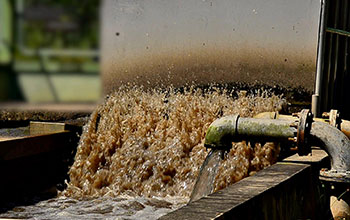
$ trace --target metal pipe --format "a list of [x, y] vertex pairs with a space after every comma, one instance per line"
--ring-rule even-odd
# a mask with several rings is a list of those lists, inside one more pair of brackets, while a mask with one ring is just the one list
[[[296, 120], [297, 118], [293, 116], [289, 115], [284, 115], [280, 114], [277, 112], [262, 112], [264, 113], [260, 113], [254, 116], [254, 118], [258, 118], [263, 119], [261, 118], [270, 119], [275, 119], [288, 120], [291, 122]], [[349, 139], [350, 137], [350, 121], [346, 120], [341, 120], [340, 125], [340, 129]], [[323, 123], [327, 123], [329, 122], [325, 119], [321, 118], [313, 118], [314, 121], [323, 122]]]
[[297, 132], [296, 128], [290, 126], [290, 121], [285, 120], [269, 119], [242, 118], [237, 115], [232, 115], [221, 118], [213, 122], [210, 126], [207, 132], [204, 145], [209, 148], [226, 149], [230, 149], [232, 141], [240, 141], [245, 139], [261, 141], [269, 140], [270, 141], [286, 141], [290, 138], [293, 138], [295, 133]]
[[[243, 140], [268, 141], [286, 141], [295, 139], [297, 132], [297, 128], [291, 124], [290, 120], [269, 119], [261, 118], [242, 118], [238, 115], [231, 115], [219, 119], [213, 122], [208, 129], [205, 139], [205, 147], [220, 149], [228, 149], [231, 147], [231, 143]], [[310, 145], [318, 145], [328, 153], [331, 161], [331, 171], [343, 172], [350, 171], [350, 142], [348, 137], [342, 132], [335, 127], [328, 124], [317, 121], [313, 121], [310, 133]]]
[[[233, 141], [248, 140], [262, 140], [267, 139], [270, 141], [284, 141], [293, 140], [297, 142], [299, 155], [304, 155], [309, 146], [315, 145], [319, 146], [326, 151], [329, 156], [331, 163], [331, 170], [321, 169], [320, 176], [325, 180], [335, 182], [350, 182], [350, 141], [346, 134], [333, 125], [329, 124], [324, 121], [313, 121], [311, 112], [303, 110], [299, 116], [299, 122], [297, 126], [295, 122], [296, 118], [287, 116], [285, 120], [275, 119], [279, 117], [278, 113], [273, 113], [269, 112], [258, 115], [259, 118], [240, 118], [239, 115], [227, 116], [214, 121], [210, 126], [206, 135], [204, 146], [219, 150], [225, 150], [231, 147]], [[331, 209], [334, 217], [349, 217], [350, 210], [348, 201], [331, 198], [332, 202]], [[343, 127], [349, 125], [348, 121], [343, 121]], [[302, 135], [298, 134], [302, 129]], [[303, 120], [306, 123], [303, 125]]]
[[321, 113], [320, 102], [320, 98], [322, 91], [322, 81], [324, 77], [323, 76], [322, 63], [324, 55], [324, 51], [325, 31], [325, 8], [326, 2], [327, 1], [323, 0], [321, 2], [321, 11], [319, 27], [319, 28], [318, 51], [316, 69], [315, 90], [313, 95], [312, 96], [312, 113], [317, 117], [319, 117]]
[[321, 145], [320, 147], [326, 151], [330, 158], [331, 162], [331, 170], [334, 170], [338, 172], [343, 172], [350, 171], [350, 142], [347, 136], [342, 132], [335, 127], [331, 126], [331, 125], [319, 122], [313, 122], [312, 127], [310, 133], [311, 137], [314, 139], [312, 143], [316, 143]]

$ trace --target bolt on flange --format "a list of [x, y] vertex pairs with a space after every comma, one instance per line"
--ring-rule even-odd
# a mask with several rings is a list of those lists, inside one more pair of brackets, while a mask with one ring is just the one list
[[291, 123], [290, 126], [296, 128], [296, 130], [295, 137], [291, 138], [288, 138], [288, 140], [293, 142], [297, 144], [296, 145], [298, 149], [298, 153], [300, 156], [304, 156], [309, 154], [310, 152], [311, 154], [311, 147], [309, 143], [309, 138], [311, 127], [313, 120], [313, 115], [309, 109], [303, 109], [301, 112], [297, 113], [293, 113], [293, 116], [298, 118], [296, 121]]

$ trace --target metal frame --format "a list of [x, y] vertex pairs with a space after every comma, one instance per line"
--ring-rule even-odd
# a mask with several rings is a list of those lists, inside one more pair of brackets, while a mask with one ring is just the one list
[[331, 109], [339, 109], [344, 119], [350, 119], [350, 105], [347, 99], [347, 87], [350, 80], [350, 26], [350, 15], [349, 11], [350, 7], [350, 0], [338, 1], [323, 0], [322, 4], [320, 24], [319, 39], [316, 80], [315, 89], [312, 102], [312, 111], [318, 118], [322, 113]]

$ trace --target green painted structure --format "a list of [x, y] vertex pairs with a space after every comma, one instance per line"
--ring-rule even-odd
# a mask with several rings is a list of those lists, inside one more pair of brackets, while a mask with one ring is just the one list
[[[83, 25], [76, 18], [80, 15], [74, 15], [74, 5], [68, 9], [63, 1], [42, 2], [33, 0], [1, 0], [0, 5], [0, 24], [1, 28], [0, 37], [0, 102], [17, 101], [23, 101], [32, 103], [53, 102], [95, 102], [101, 97], [101, 87], [99, 71], [98, 30], [99, 23], [97, 6], [95, 10], [96, 14], [90, 16], [90, 21]], [[88, 5], [94, 4], [99, 5], [98, 1], [90, 1]]]

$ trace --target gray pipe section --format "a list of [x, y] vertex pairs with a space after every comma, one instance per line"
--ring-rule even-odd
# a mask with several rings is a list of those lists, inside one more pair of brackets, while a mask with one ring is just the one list
[[322, 89], [322, 82], [323, 78], [322, 63], [324, 55], [324, 50], [325, 30], [325, 6], [326, 2], [327, 1], [323, 0], [321, 2], [321, 11], [319, 27], [319, 28], [318, 51], [316, 69], [315, 90], [313, 95], [312, 96], [312, 112], [316, 117], [320, 117], [321, 116], [320, 105], [320, 96]]
[[341, 131], [331, 125], [320, 122], [313, 122], [312, 127], [310, 133], [311, 136], [314, 140], [315, 144], [320, 144], [320, 147], [326, 151], [330, 158], [331, 162], [331, 169], [340, 172], [350, 171], [350, 142], [347, 136]]
[[295, 133], [297, 132], [296, 128], [290, 126], [290, 121], [273, 119], [240, 118], [238, 114], [221, 118], [215, 121], [211, 124], [209, 128], [206, 136], [204, 145], [211, 148], [228, 149], [230, 148], [233, 141], [241, 141], [247, 139], [252, 140], [263, 141], [267, 140], [272, 141], [285, 141], [289, 138], [293, 138]]
[[[231, 115], [219, 119], [213, 122], [208, 129], [205, 139], [205, 147], [220, 149], [228, 149], [231, 147], [231, 143], [244, 140], [269, 141], [287, 141], [291, 138], [294, 138], [297, 131], [296, 127], [291, 127], [291, 121], [285, 120], [258, 118], [240, 118], [239, 115]], [[310, 145], [318, 145], [327, 152], [331, 160], [331, 169], [337, 171], [337, 172], [350, 171], [350, 142], [347, 136], [343, 132], [328, 124], [322, 122], [314, 121], [310, 132]]]

